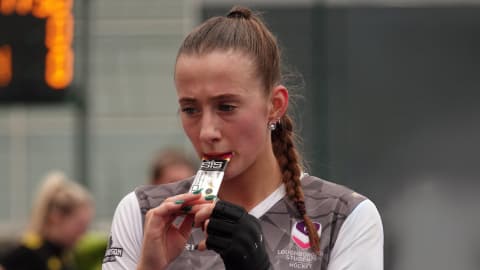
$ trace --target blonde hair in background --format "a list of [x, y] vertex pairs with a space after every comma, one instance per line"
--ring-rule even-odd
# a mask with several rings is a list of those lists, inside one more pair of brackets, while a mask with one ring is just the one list
[[61, 214], [66, 216], [70, 214], [79, 207], [91, 205], [93, 204], [93, 199], [89, 192], [80, 185], [69, 179], [63, 172], [57, 171], [52, 171], [43, 180], [37, 192], [31, 211], [31, 218], [28, 231], [32, 233], [36, 233], [41, 235], [45, 232], [50, 214], [57, 210]]

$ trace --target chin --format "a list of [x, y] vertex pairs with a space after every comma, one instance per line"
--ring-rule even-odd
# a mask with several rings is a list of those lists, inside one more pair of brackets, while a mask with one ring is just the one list
[[232, 163], [228, 165], [223, 178], [226, 181], [230, 181], [235, 178], [239, 177], [241, 175], [246, 171], [245, 167], [238, 166], [241, 164], [236, 163]]
[[238, 172], [236, 171], [234, 167], [227, 167], [227, 168], [224, 174], [223, 181], [229, 181], [237, 176], [238, 176]]
[[224, 181], [228, 181], [233, 178], [231, 175], [231, 174], [228, 170], [224, 173], [223, 180]]

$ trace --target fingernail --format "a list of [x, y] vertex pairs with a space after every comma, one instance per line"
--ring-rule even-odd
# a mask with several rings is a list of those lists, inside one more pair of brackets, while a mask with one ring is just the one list
[[203, 188], [199, 188], [201, 189], [198, 189], [192, 192], [193, 194], [197, 194], [202, 193], [200, 192], [204, 189]]
[[207, 195], [206, 197], [205, 195], [205, 200], [209, 201], [214, 199], [217, 197], [214, 195]]
[[176, 200], [178, 201], [175, 201], [175, 204], [179, 205], [177, 204], [183, 204], [184, 202], [184, 200]]
[[191, 211], [192, 210], [192, 206], [185, 206], [181, 208], [182, 211], [187, 212]]

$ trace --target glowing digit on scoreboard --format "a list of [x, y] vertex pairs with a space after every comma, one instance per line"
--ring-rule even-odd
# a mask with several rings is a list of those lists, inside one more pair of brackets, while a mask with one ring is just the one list
[[4, 87], [8, 85], [10, 83], [12, 76], [12, 66], [11, 51], [11, 47], [8, 45], [2, 45], [4, 46], [0, 46], [0, 87]]
[[[73, 78], [73, 69], [74, 55], [72, 47], [73, 39], [74, 21], [72, 11], [73, 0], [0, 0], [0, 13], [8, 16], [15, 12], [19, 15], [26, 15], [30, 13], [37, 18], [46, 19], [46, 26], [45, 45], [47, 49], [47, 53], [45, 59], [45, 73], [44, 75], [47, 85], [56, 90], [61, 90], [67, 87], [71, 82]], [[9, 46], [8, 52], [2, 47], [1, 55], [2, 61], [0, 64], [0, 86], [6, 82], [6, 77], [11, 78], [11, 69], [7, 69], [8, 65], [5, 59], [9, 59], [11, 64], [11, 50]], [[5, 71], [10, 70], [10, 73]]]

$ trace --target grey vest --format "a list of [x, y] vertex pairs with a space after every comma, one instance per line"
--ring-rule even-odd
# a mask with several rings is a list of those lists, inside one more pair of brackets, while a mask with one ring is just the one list
[[[319, 255], [315, 255], [309, 248], [308, 237], [300, 215], [291, 200], [285, 197], [279, 201], [263, 215], [260, 219], [268, 252], [274, 269], [327, 269], [330, 257], [330, 253], [334, 245], [340, 229], [346, 218], [356, 206], [367, 198], [347, 188], [309, 175], [302, 178], [302, 185], [305, 196], [305, 202], [307, 213], [321, 230], [320, 242], [321, 246], [321, 251]], [[201, 252], [193, 249], [194, 244], [205, 238], [203, 232], [195, 228], [184, 250], [167, 269], [224, 269], [223, 261], [214, 251]], [[193, 178], [178, 182], [157, 186], [145, 186], [137, 188], [135, 192], [138, 199], [143, 217], [148, 210], [157, 206], [166, 198], [174, 195], [188, 192]]]

